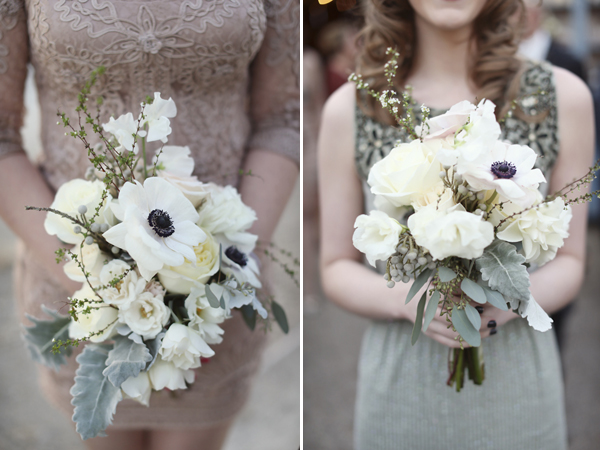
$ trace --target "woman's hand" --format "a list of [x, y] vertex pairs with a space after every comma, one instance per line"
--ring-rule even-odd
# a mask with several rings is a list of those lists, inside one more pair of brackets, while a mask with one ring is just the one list
[[481, 320], [480, 334], [482, 339], [493, 335], [497, 333], [499, 327], [516, 318], [521, 317], [512, 311], [513, 310], [504, 311], [497, 308], [488, 303], [483, 305], [477, 304], [472, 305], [480, 312]]

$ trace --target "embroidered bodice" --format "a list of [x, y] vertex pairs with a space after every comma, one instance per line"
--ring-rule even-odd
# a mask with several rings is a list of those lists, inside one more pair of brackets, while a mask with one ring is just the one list
[[0, 0], [0, 155], [21, 149], [18, 134], [23, 109], [22, 96], [27, 60], [34, 65], [42, 116], [43, 170], [54, 189], [69, 179], [82, 176], [89, 163], [80, 143], [65, 135], [65, 129], [56, 125], [57, 107], [74, 116], [77, 94], [93, 70], [101, 65], [106, 67], [106, 73], [99, 81], [98, 90], [104, 97], [103, 113], [107, 121], [110, 115], [118, 116], [130, 111], [137, 115], [140, 101], [156, 92], [161, 92], [163, 98], [173, 97], [179, 112], [171, 122], [173, 132], [169, 138], [169, 145], [190, 145], [196, 164], [196, 173], [202, 181], [235, 184], [245, 153], [253, 149], [270, 150], [298, 160], [299, 150], [299, 0], [189, 0], [167, 1], [47, 0]]

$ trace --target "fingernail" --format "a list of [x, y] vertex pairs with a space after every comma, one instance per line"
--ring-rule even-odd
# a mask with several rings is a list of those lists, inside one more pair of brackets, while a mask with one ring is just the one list
[[484, 312], [484, 308], [481, 306], [476, 306], [475, 308], [479, 314], [482, 314]]
[[490, 320], [487, 325], [488, 328], [495, 328], [497, 325], [495, 320]]
[[495, 328], [494, 328], [490, 330], [490, 335], [495, 335], [497, 333], [497, 329]]

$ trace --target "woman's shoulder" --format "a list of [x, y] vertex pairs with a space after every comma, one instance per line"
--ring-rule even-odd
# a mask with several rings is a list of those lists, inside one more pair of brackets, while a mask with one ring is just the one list
[[555, 66], [550, 66], [554, 77], [556, 90], [559, 113], [576, 114], [586, 114], [593, 110], [593, 103], [591, 91], [583, 80], [568, 70]]
[[356, 102], [356, 87], [354, 82], [347, 82], [330, 95], [325, 104], [323, 111], [323, 121], [332, 122], [339, 124], [347, 123], [348, 124], [352, 124], [354, 119], [354, 110]]

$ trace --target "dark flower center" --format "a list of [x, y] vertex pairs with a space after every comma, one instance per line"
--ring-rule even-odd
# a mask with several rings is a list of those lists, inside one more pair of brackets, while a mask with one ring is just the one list
[[492, 173], [499, 178], [506, 179], [510, 179], [515, 175], [517, 171], [515, 166], [513, 163], [506, 161], [497, 161], [492, 164], [491, 169]]
[[175, 231], [172, 220], [169, 214], [162, 210], [156, 209], [151, 211], [148, 217], [148, 222], [157, 235], [164, 238], [172, 235]]
[[234, 246], [229, 246], [225, 251], [225, 255], [232, 261], [242, 267], [244, 267], [247, 263], [247, 257], [244, 253], [239, 250]]

